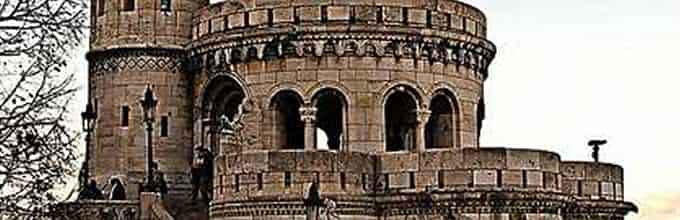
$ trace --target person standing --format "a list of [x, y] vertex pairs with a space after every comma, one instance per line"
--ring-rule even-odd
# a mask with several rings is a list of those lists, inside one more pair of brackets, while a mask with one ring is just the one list
[[211, 200], [212, 185], [213, 169], [213, 161], [214, 155], [207, 149], [202, 147], [201, 151], [201, 155], [203, 163], [201, 169], [201, 188], [203, 189], [202, 194], [204, 198], [203, 199], [208, 202]]
[[112, 185], [110, 194], [109, 195], [109, 199], [112, 200], [126, 200], [126, 193], [124, 187], [122, 183], [118, 178], [113, 178], [115, 179], [111, 179], [110, 184]]
[[197, 146], [194, 148], [193, 157], [193, 158], [191, 162], [191, 171], [190, 169], [191, 177], [192, 190], [191, 197], [192, 201], [195, 201], [198, 195], [199, 189], [200, 191], [201, 177], [201, 167], [203, 163], [200, 156], [200, 149], [203, 148], [199, 145], [195, 145]]
[[95, 180], [90, 180], [89, 184], [81, 191], [78, 197], [78, 200], [103, 200], [104, 196], [102, 192], [97, 188], [97, 184]]
[[203, 147], [199, 145], [196, 149], [194, 160], [192, 162], [191, 174], [192, 176], [192, 201], [196, 201], [199, 193], [201, 194], [203, 200], [210, 201], [210, 196], [212, 182], [213, 168], [213, 158], [212, 153]]
[[153, 175], [155, 187], [154, 185], [154, 191], [160, 192], [161, 194], [161, 198], [166, 198], [168, 192], [168, 188], [167, 183], [164, 177], [164, 172], [160, 171], [158, 163], [154, 162], [153, 164], [152, 162]]

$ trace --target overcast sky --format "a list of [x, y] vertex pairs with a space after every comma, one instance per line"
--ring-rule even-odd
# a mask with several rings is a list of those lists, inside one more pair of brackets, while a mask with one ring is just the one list
[[481, 141], [484, 146], [528, 147], [549, 149], [561, 153], [563, 160], [588, 160], [590, 155], [586, 143], [589, 138], [605, 138], [610, 141], [601, 151], [603, 161], [621, 164], [625, 169], [625, 186], [626, 199], [635, 202], [641, 209], [641, 214], [627, 219], [680, 220], [680, 118], [680, 71], [678, 67], [680, 47], [680, 0], [571, 0], [567, 1], [519, 0], [508, 1], [468, 0], [485, 11], [489, 21], [489, 37], [498, 47], [497, 57], [491, 68], [490, 77], [485, 85], [488, 110]]
[[[491, 68], [490, 78], [486, 81], [487, 115], [482, 136], [482, 146], [497, 146], [546, 149], [560, 153], [563, 160], [588, 160], [590, 155], [586, 143], [589, 138], [605, 138], [610, 141], [601, 151], [602, 161], [622, 164], [625, 169], [625, 191], [627, 200], [635, 202], [641, 209], [641, 214], [627, 218], [631, 220], [680, 220], [680, 115], [680, 85], [679, 55], [680, 49], [680, 0], [567, 0], [557, 1], [535, 0], [466, 0], [486, 12], [489, 22], [489, 37], [498, 47], [498, 55]], [[81, 87], [86, 88], [86, 65], [84, 61], [85, 46], [75, 55], [73, 70], [81, 73]], [[84, 89], [79, 98], [85, 104]], [[74, 112], [81, 112], [82, 103]]]

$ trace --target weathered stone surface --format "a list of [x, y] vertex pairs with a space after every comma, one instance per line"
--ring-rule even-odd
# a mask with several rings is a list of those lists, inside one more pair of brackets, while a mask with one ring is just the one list
[[[211, 219], [305, 219], [304, 200], [313, 182], [318, 182], [321, 197], [335, 199], [341, 219], [415, 219], [427, 215], [429, 219], [443, 219], [442, 213], [426, 212], [419, 206], [427, 193], [432, 193], [438, 210], [451, 210], [454, 219], [588, 219], [572, 217], [568, 207], [598, 207], [594, 216], [618, 218], [635, 207], [623, 201], [623, 168], [613, 164], [561, 161], [558, 154], [538, 150], [479, 148], [479, 138], [483, 85], [497, 48], [486, 37], [486, 17], [477, 9], [460, 1], [348, 0], [273, 0], [227, 1], [210, 5], [206, 0], [172, 1], [171, 11], [158, 11], [158, 1], [138, 0], [134, 11], [120, 11], [122, 1], [93, 1], [106, 3], [104, 13], [93, 13], [89, 77], [89, 98], [96, 104], [99, 117], [92, 147], [91, 174], [101, 184], [116, 176], [125, 182], [129, 199], [137, 200], [146, 162], [145, 134], [138, 100], [147, 85], [153, 86], [158, 103], [152, 137], [154, 157], [169, 184], [169, 204], [177, 207], [190, 196], [190, 166], [194, 158], [193, 147], [201, 144], [216, 154], [212, 188]], [[224, 116], [230, 120], [241, 117], [234, 134], [227, 136], [219, 121]], [[446, 97], [450, 111], [432, 101], [438, 94]], [[160, 118], [167, 121], [168, 136], [160, 134]], [[322, 132], [329, 140], [325, 143], [316, 143]], [[393, 113], [404, 113], [392, 120], [386, 119]], [[334, 145], [332, 149], [319, 149], [322, 145]], [[393, 96], [400, 100], [392, 107]], [[587, 204], [575, 203], [571, 197]]]

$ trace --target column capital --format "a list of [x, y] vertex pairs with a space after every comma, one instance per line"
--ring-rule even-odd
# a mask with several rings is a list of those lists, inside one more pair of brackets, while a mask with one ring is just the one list
[[433, 112], [427, 109], [419, 109], [417, 110], [416, 111], [416, 118], [419, 123], [427, 123], [432, 113]]
[[302, 121], [306, 123], [312, 123], [316, 121], [316, 114], [318, 110], [316, 107], [301, 107], [299, 110], [301, 118]]

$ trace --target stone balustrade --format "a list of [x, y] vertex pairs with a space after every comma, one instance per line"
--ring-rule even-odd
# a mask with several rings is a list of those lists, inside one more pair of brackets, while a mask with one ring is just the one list
[[[560, 212], [571, 213], [579, 210], [570, 210], [571, 204], [579, 203], [601, 209], [602, 213], [623, 213], [636, 207], [622, 201], [623, 195], [619, 190], [623, 188], [620, 166], [579, 162], [562, 162], [558, 153], [538, 150], [495, 148], [473, 149], [440, 149], [423, 152], [395, 152], [374, 154], [354, 152], [288, 150], [282, 151], [249, 151], [218, 156], [216, 163], [217, 169], [214, 193], [216, 199], [211, 213], [221, 216], [240, 215], [244, 212], [262, 212], [281, 216], [301, 214], [304, 207], [298, 207], [312, 182], [319, 181], [321, 197], [331, 197], [338, 201], [340, 213], [351, 215], [351, 208], [361, 207], [365, 210], [383, 210], [387, 215], [394, 216], [412, 215], [418, 213], [418, 208], [403, 205], [418, 204], [418, 196], [426, 192], [432, 195], [437, 205], [445, 208], [433, 209], [433, 213], [457, 213], [464, 217], [471, 212], [511, 213], [520, 210], [527, 213], [543, 213], [541, 217], [558, 218]], [[573, 186], [578, 181], [583, 185], [581, 195], [575, 192]], [[260, 205], [263, 201], [278, 202], [276, 207]], [[289, 206], [288, 212], [275, 212]]]
[[82, 201], [60, 203], [53, 207], [52, 216], [53, 214], [54, 219], [60, 220], [83, 219], [119, 220], [135, 220], [140, 219], [141, 210], [140, 209], [140, 202], [137, 200], [134, 201], [130, 200], [122, 201], [100, 200], [84, 200]]
[[623, 178], [623, 168], [618, 165], [605, 163], [585, 162], [566, 161], [562, 163], [561, 170], [564, 180], [562, 191], [581, 199], [592, 200], [610, 200], [623, 201], [624, 197]]

